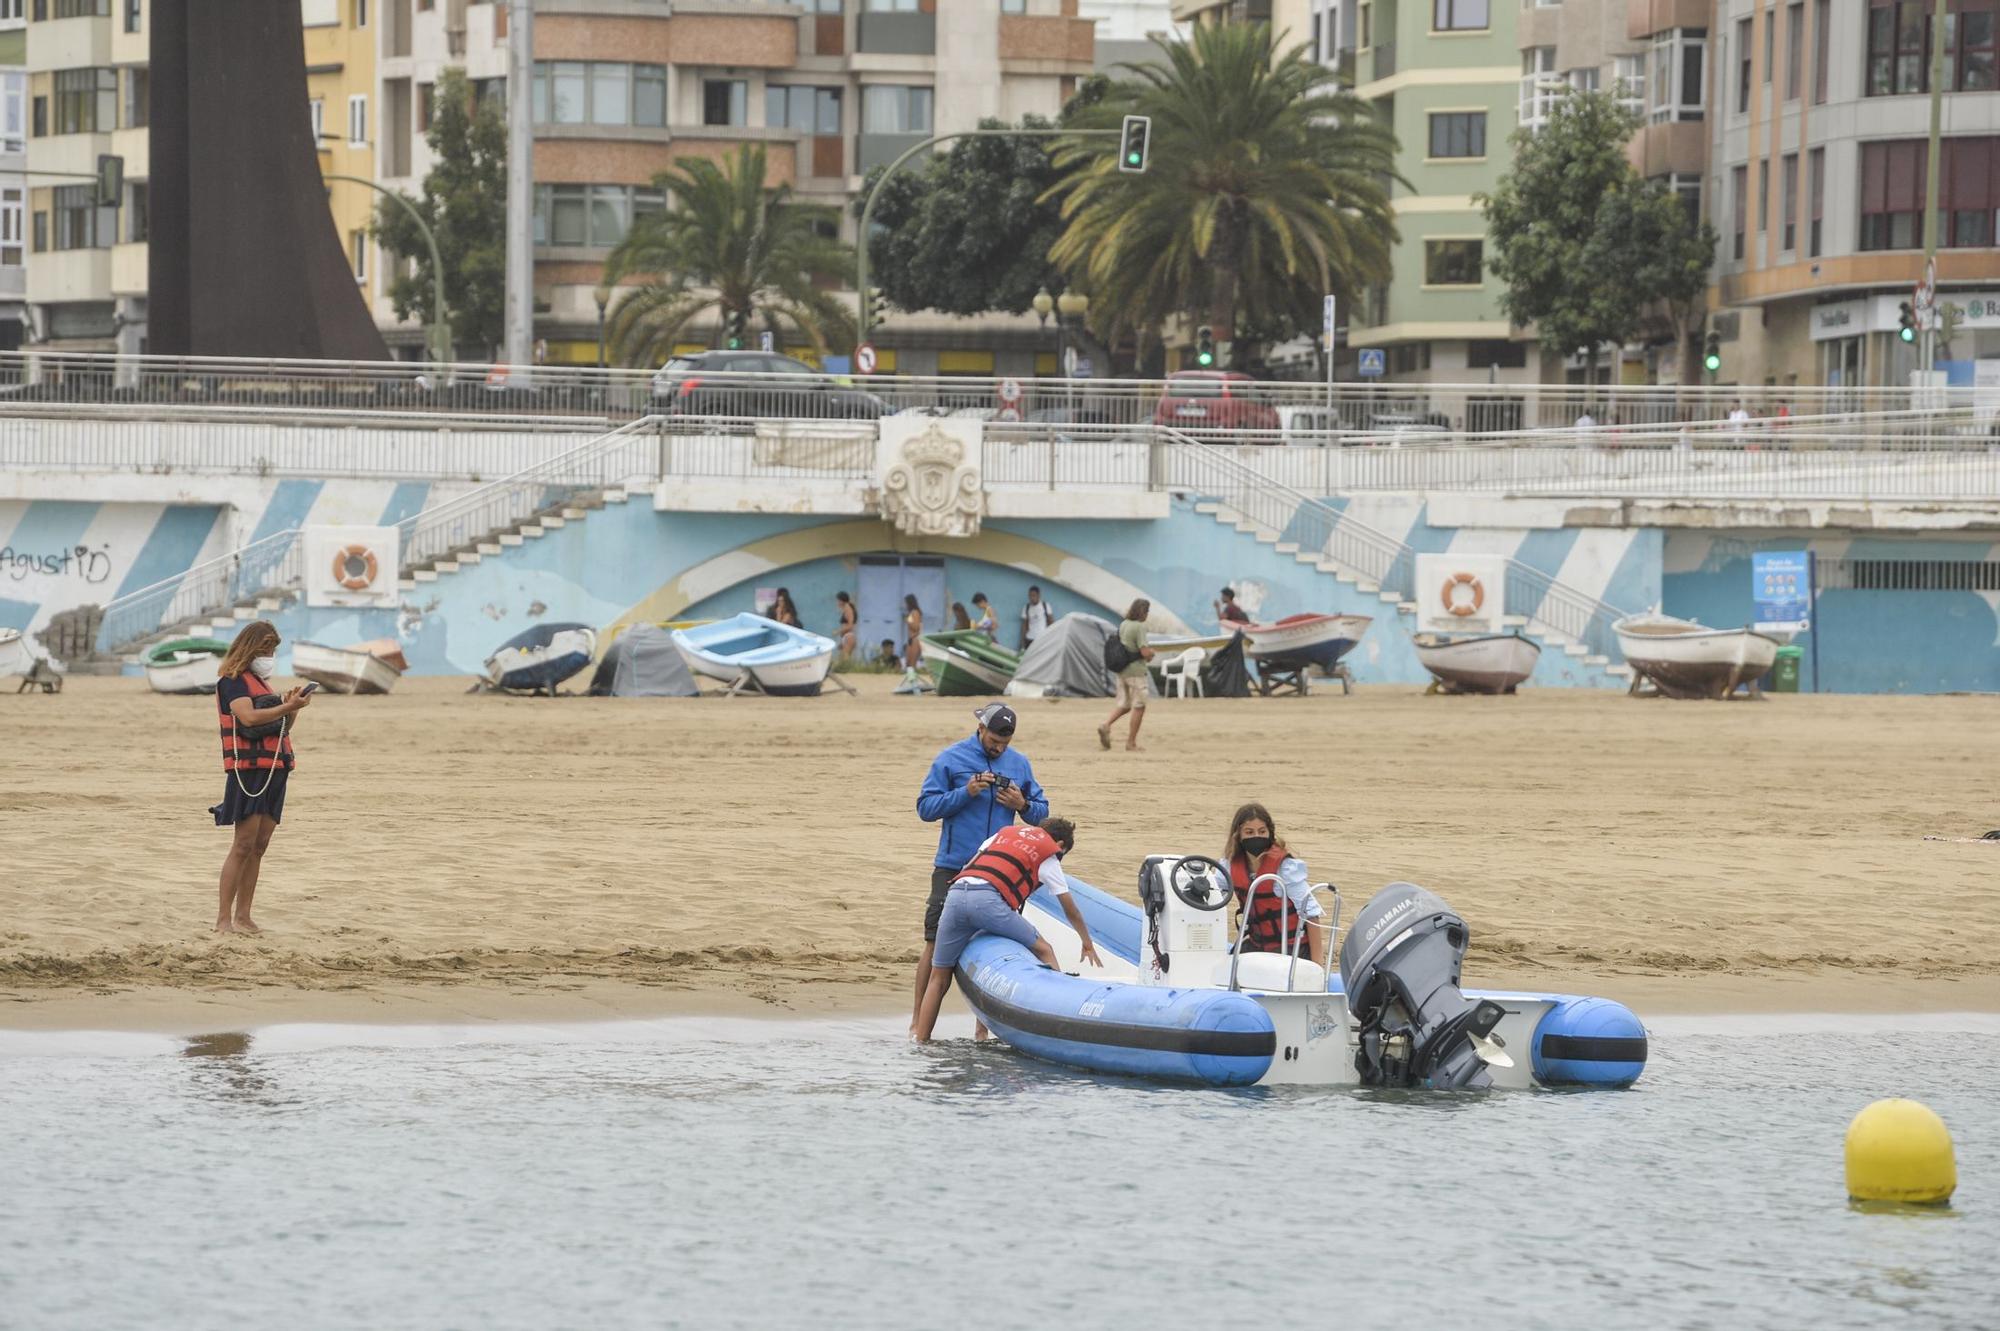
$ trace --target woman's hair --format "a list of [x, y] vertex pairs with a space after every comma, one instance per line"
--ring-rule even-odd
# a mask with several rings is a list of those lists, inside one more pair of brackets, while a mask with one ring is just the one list
[[796, 610], [787, 588], [780, 586], [776, 591], [773, 605], [780, 604], [790, 609]]
[[917, 599], [914, 594], [906, 594], [904, 604], [906, 612], [915, 612], [922, 613]]
[[218, 678], [238, 678], [246, 672], [255, 658], [272, 653], [281, 641], [280, 634], [273, 624], [264, 620], [256, 620], [247, 624], [239, 631], [226, 654], [222, 657], [218, 670]]
[[1261, 820], [1270, 830], [1274, 849], [1282, 853], [1289, 854], [1288, 848], [1267, 808], [1259, 802], [1250, 802], [1241, 806], [1232, 816], [1222, 859], [1225, 864], [1232, 862], [1238, 850], [1240, 828], [1249, 820]]
[[836, 593], [836, 600], [841, 603], [846, 603], [850, 602], [850, 595], [843, 590]]
[[1151, 606], [1150, 601], [1145, 598], [1139, 598], [1134, 601], [1127, 610], [1125, 618], [1129, 620], [1143, 622], [1149, 618]]
[[964, 604], [959, 602], [953, 602], [952, 611], [954, 618], [954, 627], [962, 630], [971, 628], [971, 621], [970, 616]]

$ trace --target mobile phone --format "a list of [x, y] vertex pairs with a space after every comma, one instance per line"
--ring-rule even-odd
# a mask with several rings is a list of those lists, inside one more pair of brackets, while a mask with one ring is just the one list
[[320, 687], [317, 681], [309, 681], [303, 685], [300, 691], [302, 696], [309, 695], [317, 691]]

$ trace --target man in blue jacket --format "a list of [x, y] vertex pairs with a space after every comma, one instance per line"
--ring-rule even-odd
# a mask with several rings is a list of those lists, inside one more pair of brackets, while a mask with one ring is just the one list
[[951, 884], [991, 834], [1013, 823], [1017, 813], [1027, 825], [1038, 826], [1051, 807], [1025, 756], [1010, 748], [1018, 722], [1013, 708], [993, 702], [975, 711], [976, 733], [945, 748], [933, 761], [917, 799], [917, 810], [922, 820], [942, 823], [924, 919], [924, 943], [916, 971], [912, 1031], [928, 984], [938, 925]]

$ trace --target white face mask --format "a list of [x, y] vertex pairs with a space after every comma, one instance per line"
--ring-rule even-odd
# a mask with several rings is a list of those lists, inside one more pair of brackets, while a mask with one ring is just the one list
[[251, 668], [260, 678], [268, 680], [275, 672], [277, 658], [273, 655], [254, 658], [251, 663]]

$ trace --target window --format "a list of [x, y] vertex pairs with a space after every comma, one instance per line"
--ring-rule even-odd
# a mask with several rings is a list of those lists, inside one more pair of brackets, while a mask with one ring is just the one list
[[125, 70], [125, 82], [124, 127], [135, 128], [148, 126], [150, 118], [150, 69], [145, 67], [132, 67]]
[[1813, 102], [1817, 105], [1824, 105], [1828, 98], [1830, 35], [1831, 20], [1830, 11], [1830, 0], [1815, 0], [1814, 15], [1814, 83]]
[[1467, 369], [1523, 369], [1527, 366], [1527, 343], [1496, 340], [1476, 340], [1467, 342], [1466, 361]]
[[1486, 151], [1486, 114], [1482, 112], [1432, 113], [1429, 117], [1429, 156], [1433, 158], [1484, 158]]
[[609, 247], [624, 239], [634, 222], [665, 212], [665, 195], [649, 188], [618, 185], [561, 184], [535, 186], [534, 242], [539, 245]]
[[25, 260], [25, 191], [18, 188], [0, 189], [0, 266], [21, 266]]
[[1642, 54], [1616, 56], [1614, 62], [1614, 92], [1623, 108], [1642, 118], [1647, 114], [1647, 56]]
[[21, 19], [23, 15], [23, 0], [0, 0], [0, 20]]
[[1738, 77], [1735, 110], [1737, 114], [1746, 114], [1749, 108], [1750, 93], [1752, 82], [1752, 56], [1751, 39], [1752, 19], [1738, 20], [1736, 27], [1736, 46], [1738, 58]]
[[1775, 61], [1775, 11], [1765, 11], [1763, 26], [1763, 45], [1762, 82], [1766, 85], [1772, 84]]
[[142, 0], [125, 0], [124, 7], [124, 31], [128, 33], [139, 33], [142, 29]]
[[[58, 19], [80, 17], [109, 17], [111, 13], [111, 0], [54, 0], [54, 17]], [[38, 3], [35, 17], [39, 20], [46, 16]]]
[[33, 252], [47, 252], [49, 248], [49, 229], [48, 224], [49, 216], [46, 211], [36, 211], [33, 215]]
[[1770, 193], [1769, 188], [1769, 159], [1760, 159], [1757, 164], [1757, 231], [1761, 235], [1768, 231]]
[[634, 66], [633, 77], [633, 97], [631, 123], [636, 126], [660, 128], [666, 125], [667, 76], [663, 65], [643, 64]]
[[368, 143], [367, 98], [366, 94], [350, 95], [348, 102], [348, 141], [351, 146], [364, 147]]
[[1797, 0], [1787, 8], [1787, 42], [1786, 75], [1784, 83], [1784, 96], [1786, 100], [1796, 100], [1800, 97], [1803, 65], [1805, 9], [1803, 0]]
[[313, 98], [309, 103], [310, 122], [313, 140], [316, 145], [322, 141], [324, 136], [324, 120], [325, 104], [323, 98]]
[[1673, 29], [1656, 35], [1652, 51], [1652, 122], [1699, 121], [1704, 118], [1705, 92], [1705, 66], [1707, 33], [1706, 29]]
[[[1906, 140], [1864, 143], [1861, 147], [1860, 194], [1860, 249], [1865, 250], [1903, 250], [1921, 247], [1926, 187], [1926, 140]], [[1993, 247], [1995, 211], [2000, 208], [2000, 138], [1946, 138], [1941, 145], [1939, 191], [1939, 245], [1948, 248], [1988, 248]]]
[[766, 91], [766, 126], [825, 136], [841, 134], [841, 113], [842, 89], [835, 87], [817, 87], [797, 85], [770, 85]]
[[1741, 261], [1745, 256], [1745, 243], [1748, 200], [1748, 173], [1746, 165], [1732, 168], [1732, 199], [1733, 215], [1732, 238], [1732, 255], [1734, 260]]
[[587, 110], [588, 66], [582, 62], [536, 62], [532, 86], [532, 111], [534, 122], [541, 124], [584, 124]]
[[[1874, 0], [1868, 14], [1866, 78], [1866, 95], [1873, 96], [1929, 92], [1931, 5], [1920, 0]], [[1955, 0], [1945, 20], [1944, 44], [1945, 91], [1990, 91], [1996, 89], [1996, 25], [2000, 25], [2000, 0]]]
[[932, 134], [932, 89], [927, 87], [877, 84], [864, 87], [862, 91], [862, 133], [867, 134]]
[[1799, 164], [1797, 153], [1784, 155], [1781, 161], [1781, 251], [1793, 251], [1796, 247], [1796, 237], [1798, 210]]
[[630, 121], [631, 65], [598, 61], [590, 66], [590, 119], [592, 123], [602, 125], [624, 125]]
[[46, 136], [48, 132], [48, 98], [43, 96], [32, 97], [32, 135], [37, 138]]
[[1002, 0], [1001, 10], [1002, 14], [1026, 14], [1025, 0]]
[[1447, 239], [1425, 241], [1425, 286], [1479, 286], [1482, 282], [1483, 241], [1476, 239]]
[[1668, 173], [1649, 178], [1652, 182], [1672, 192], [1680, 198], [1686, 210], [1690, 226], [1698, 229], [1702, 219], [1701, 206], [1701, 180], [1698, 175], [1683, 173]]
[[918, 12], [918, 0], [864, 0], [863, 11], [880, 13], [893, 12]]
[[471, 80], [474, 108], [475, 112], [483, 111], [490, 103], [498, 114], [505, 115], [507, 80], [505, 76], [477, 78]]
[[0, 76], [0, 152], [19, 153], [25, 151], [27, 126], [27, 75], [21, 72], [10, 71]]
[[353, 28], [366, 28], [368, 21], [368, 0], [352, 0]]
[[55, 134], [110, 132], [116, 128], [117, 72], [109, 68], [60, 69], [54, 73], [55, 103]]
[[1480, 31], [1489, 28], [1489, 0], [1433, 0], [1433, 31]]
[[742, 126], [747, 124], [747, 82], [742, 80], [703, 80], [703, 124], [710, 126]]
[[417, 131], [422, 134], [428, 131], [433, 121], [434, 109], [435, 85], [430, 83], [425, 83], [417, 85]]
[[1538, 128], [1546, 121], [1560, 92], [1554, 85], [1556, 48], [1552, 47], [1535, 47], [1523, 51], [1519, 109], [1519, 123], [1526, 128]]
[[97, 205], [94, 185], [60, 186], [52, 191], [54, 207], [54, 225], [53, 248], [58, 251], [109, 247], [114, 241], [116, 207]]
[[367, 277], [367, 235], [365, 230], [354, 230], [349, 233], [349, 247], [352, 267], [357, 284], [365, 282]]
[[1808, 157], [1808, 190], [1810, 205], [1810, 215], [1808, 229], [1808, 257], [1819, 257], [1822, 252], [1822, 221], [1824, 202], [1825, 164], [1825, 148], [1813, 148]]
[[124, 240], [130, 243], [144, 243], [149, 239], [150, 227], [149, 186], [144, 182], [132, 182], [127, 185], [126, 194], [127, 201]]

